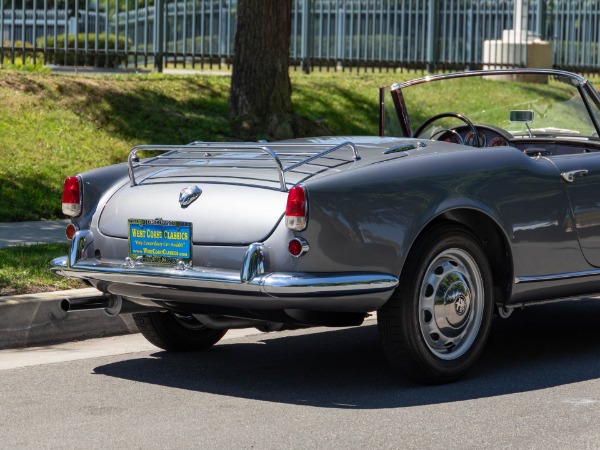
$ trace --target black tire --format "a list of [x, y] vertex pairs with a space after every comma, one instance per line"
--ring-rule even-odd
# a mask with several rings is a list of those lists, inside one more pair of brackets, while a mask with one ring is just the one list
[[432, 229], [419, 239], [409, 254], [398, 288], [378, 313], [378, 327], [385, 354], [392, 366], [417, 383], [432, 384], [451, 382], [463, 376], [476, 362], [483, 350], [490, 330], [493, 313], [493, 286], [490, 266], [479, 240], [464, 228], [454, 225], [443, 225]]
[[220, 340], [225, 334], [227, 330], [217, 330], [211, 329], [203, 325], [192, 316], [184, 315], [177, 315], [171, 312], [150, 312], [133, 314], [134, 320], [140, 332], [149, 342], [158, 347], [170, 351], [193, 351], [206, 349], [212, 346]]

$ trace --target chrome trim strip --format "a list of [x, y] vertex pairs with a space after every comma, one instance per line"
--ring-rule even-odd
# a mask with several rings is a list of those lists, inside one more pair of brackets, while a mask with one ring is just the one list
[[271, 273], [264, 276], [262, 284], [265, 293], [274, 297], [283, 297], [287, 296], [300, 297], [354, 295], [362, 294], [367, 292], [388, 291], [394, 289], [398, 283], [398, 278], [386, 274], [368, 273], [336, 273], [330, 274], [312, 273]]
[[529, 276], [515, 277], [515, 284], [524, 283], [536, 282], [551, 281], [568, 279], [585, 277], [592, 276], [600, 276], [600, 269], [595, 270], [567, 273], [558, 274], [541, 276]]
[[[404, 144], [402, 145], [389, 148], [382, 153], [385, 155], [401, 152], [406, 152], [412, 150], [416, 150], [417, 146], [413, 144]], [[404, 153], [404, 154], [400, 156], [408, 156], [408, 153]]]
[[528, 307], [535, 306], [544, 305], [562, 302], [566, 302], [588, 300], [600, 300], [599, 296], [595, 294], [589, 294], [587, 295], [583, 295], [563, 297], [556, 298], [545, 300], [538, 300], [521, 302], [508, 304], [504, 305], [496, 303], [497, 306], [504, 308], [512, 312], [512, 310], [517, 309], [522, 309]]
[[72, 241], [69, 255], [54, 259], [51, 263], [51, 271], [56, 274], [72, 278], [113, 282], [132, 285], [140, 285], [167, 286], [175, 288], [211, 289], [223, 293], [252, 293], [262, 297], [266, 296], [277, 297], [281, 296], [310, 297], [323, 295], [334, 296], [345, 296], [393, 290], [398, 284], [398, 278], [389, 274], [352, 272], [346, 273], [295, 273], [279, 272], [265, 273], [265, 264], [264, 243], [252, 243], [246, 251], [240, 271], [195, 267], [185, 267], [184, 271], [176, 267], [150, 266], [137, 261], [129, 261], [129, 264], [116, 260], [95, 260], [94, 249], [94, 237], [90, 229], [76, 232]]
[[51, 264], [52, 272], [67, 277], [145, 286], [162, 286], [213, 290], [222, 293], [238, 293], [253, 294], [259, 297], [308, 297], [331, 296], [348, 296], [393, 290], [398, 284], [398, 278], [387, 274], [377, 273], [296, 273], [278, 272], [261, 274], [247, 281], [241, 280], [239, 272], [222, 270], [211, 270], [193, 267], [183, 271], [172, 268], [136, 265], [130, 268], [115, 262], [101, 262], [97, 260], [80, 260], [73, 266], [69, 266], [68, 257], [64, 256], [53, 260]]

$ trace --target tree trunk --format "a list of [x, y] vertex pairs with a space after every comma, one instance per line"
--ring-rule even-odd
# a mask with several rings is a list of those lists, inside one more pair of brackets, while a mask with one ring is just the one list
[[292, 14], [292, 0], [238, 0], [238, 21], [235, 39], [235, 48], [229, 106], [230, 116], [235, 120], [245, 133], [272, 137], [279, 139], [293, 136], [294, 113], [291, 98], [291, 85], [289, 75], [289, 60]]

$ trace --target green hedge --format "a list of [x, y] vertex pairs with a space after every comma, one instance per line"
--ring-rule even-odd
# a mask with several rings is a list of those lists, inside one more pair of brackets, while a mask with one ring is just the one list
[[[4, 69], [12, 69], [30, 71], [47, 71], [48, 69], [44, 67], [44, 54], [37, 49], [34, 54], [32, 44], [28, 42], [18, 41], [13, 42], [6, 40], [1, 42], [3, 49], [2, 53], [3, 57], [0, 60], [0, 67]], [[10, 52], [14, 47], [14, 52]]]
[[[125, 62], [126, 56], [122, 54], [116, 54], [115, 51], [124, 51], [126, 47], [126, 41], [124, 36], [120, 36], [117, 40], [114, 34], [99, 33], [97, 37], [97, 53], [95, 52], [96, 44], [96, 34], [92, 33], [87, 34], [81, 33], [76, 36], [74, 34], [65, 35], [49, 36], [37, 40], [37, 46], [43, 48], [45, 39], [47, 62], [62, 65], [80, 65], [86, 65], [104, 67], [116, 67]], [[77, 37], [78, 50], [76, 59], [75, 50], [75, 38]], [[65, 39], [67, 39], [66, 46], [66, 59], [65, 56]], [[131, 43], [128, 39], [128, 48], [131, 48]], [[87, 39], [87, 52], [84, 51]]]

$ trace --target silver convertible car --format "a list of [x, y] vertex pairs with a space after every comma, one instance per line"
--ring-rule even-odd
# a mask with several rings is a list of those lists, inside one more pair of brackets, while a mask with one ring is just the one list
[[141, 333], [152, 343], [168, 351], [197, 350], [211, 347], [231, 328], [256, 327], [264, 332], [310, 326], [356, 326], [376, 311], [382, 346], [391, 365], [418, 383], [440, 383], [458, 379], [472, 367], [484, 349], [494, 314], [507, 319], [513, 310], [533, 303], [600, 294], [600, 97], [587, 80], [575, 74], [551, 70], [497, 70], [432, 76], [381, 88], [379, 98], [379, 136], [326, 137], [255, 143], [192, 143], [188, 145], [136, 146], [126, 162], [66, 178], [62, 210], [73, 219], [66, 232], [71, 241], [69, 254], [52, 261], [53, 273], [86, 281], [106, 294], [101, 301], [63, 301], [63, 310], [102, 308], [109, 314], [132, 313]]

